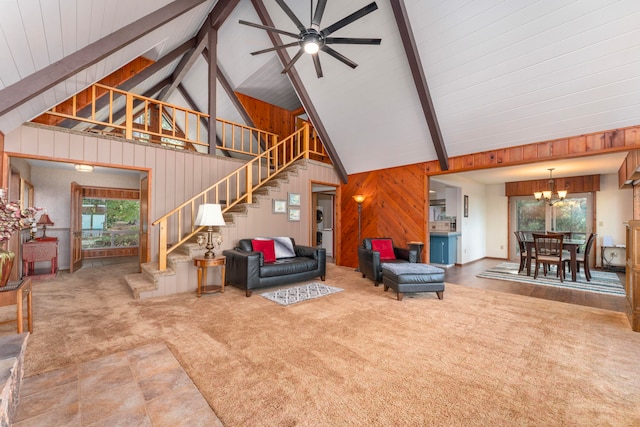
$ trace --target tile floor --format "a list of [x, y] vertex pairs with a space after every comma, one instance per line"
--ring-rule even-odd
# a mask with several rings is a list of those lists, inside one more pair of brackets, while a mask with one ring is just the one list
[[219, 426], [223, 425], [165, 344], [157, 343], [110, 355], [74, 366], [23, 379], [18, 408], [13, 420], [13, 427], [43, 426], [155, 426]]

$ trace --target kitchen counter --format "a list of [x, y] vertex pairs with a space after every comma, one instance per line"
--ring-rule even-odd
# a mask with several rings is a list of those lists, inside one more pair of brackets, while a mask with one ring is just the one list
[[461, 232], [457, 232], [437, 231], [430, 231], [430, 235], [441, 236], [457, 236], [461, 235]]

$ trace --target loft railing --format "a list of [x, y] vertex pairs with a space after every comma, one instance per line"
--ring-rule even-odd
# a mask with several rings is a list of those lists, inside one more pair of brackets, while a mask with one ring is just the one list
[[195, 226], [195, 218], [199, 205], [206, 203], [213, 203], [222, 205], [223, 214], [241, 202], [253, 203], [253, 193], [271, 179], [298, 159], [326, 155], [322, 148], [310, 148], [310, 125], [305, 126], [292, 134], [222, 179], [196, 195], [160, 218], [154, 221], [152, 225], [159, 225], [159, 249], [158, 268], [162, 271], [166, 269], [167, 263], [167, 255], [184, 243], [205, 227]]
[[44, 114], [103, 127], [99, 129], [90, 129], [95, 132], [121, 136], [128, 139], [145, 141], [185, 147], [208, 146], [205, 136], [209, 115], [153, 99], [100, 84], [94, 84], [87, 90], [75, 95], [65, 102], [54, 107]]
[[[95, 84], [86, 90], [79, 93], [48, 111], [34, 121], [45, 124], [58, 124], [60, 120], [47, 119], [48, 116], [71, 120], [93, 126], [84, 130], [97, 133], [164, 145], [201, 152], [208, 152], [208, 125], [209, 115], [100, 84]], [[278, 138], [276, 134], [222, 119], [216, 119], [216, 129], [222, 146], [215, 147], [220, 150], [254, 156], [277, 142]]]

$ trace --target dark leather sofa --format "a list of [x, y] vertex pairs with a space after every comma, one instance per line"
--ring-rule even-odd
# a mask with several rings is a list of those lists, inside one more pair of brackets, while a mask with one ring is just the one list
[[[374, 285], [377, 286], [382, 282], [382, 263], [416, 263], [418, 260], [418, 251], [393, 246], [393, 242], [391, 238], [386, 238], [367, 238], [363, 239], [363, 245], [358, 248], [358, 268], [361, 273], [363, 278], [367, 277], [374, 281]], [[392, 248], [396, 259], [380, 261], [380, 252], [372, 250], [372, 240], [391, 240]]]
[[253, 290], [263, 288], [299, 282], [318, 277], [324, 282], [326, 273], [326, 250], [322, 248], [315, 248], [296, 244], [293, 238], [291, 240], [293, 244], [296, 256], [291, 258], [282, 258], [270, 263], [265, 263], [263, 252], [253, 251], [252, 239], [241, 239], [235, 249], [222, 251], [226, 258], [226, 282], [246, 291], [246, 296], [250, 297]]

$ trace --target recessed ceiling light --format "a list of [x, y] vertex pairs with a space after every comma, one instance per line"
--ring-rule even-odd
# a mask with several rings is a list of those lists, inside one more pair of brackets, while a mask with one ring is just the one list
[[78, 164], [76, 164], [75, 167], [76, 171], [83, 172], [92, 172], [94, 168], [92, 165]]

